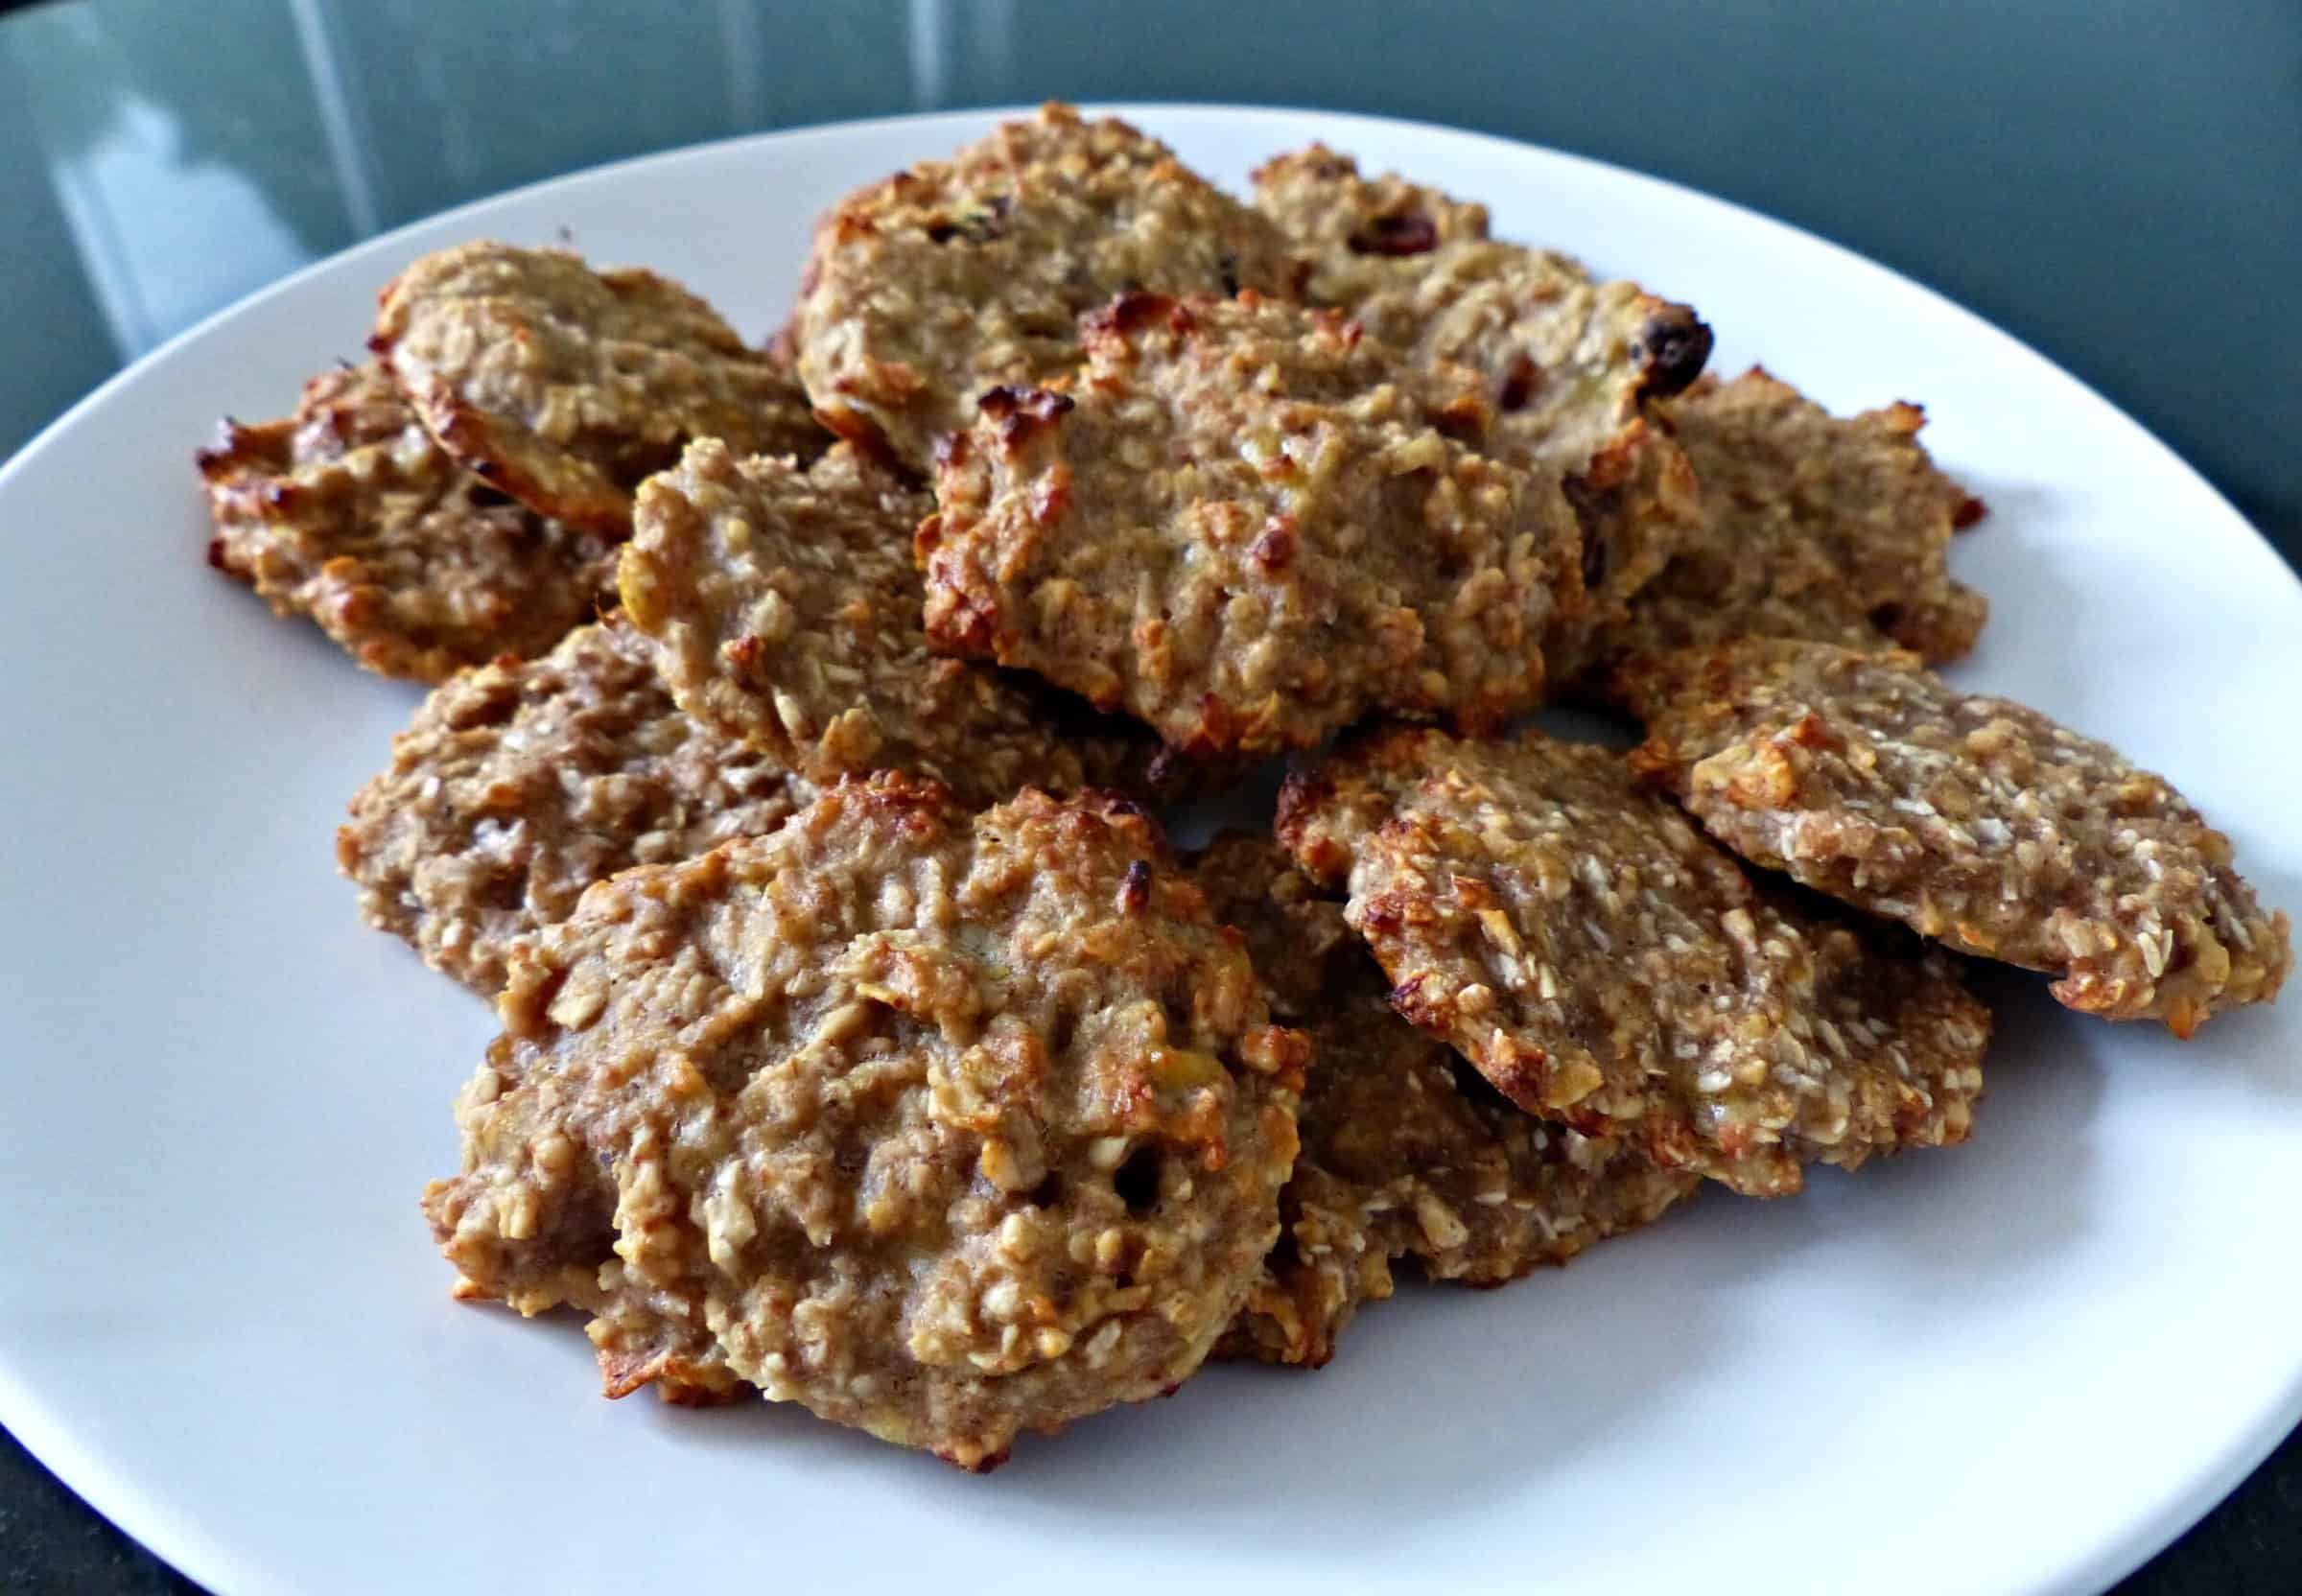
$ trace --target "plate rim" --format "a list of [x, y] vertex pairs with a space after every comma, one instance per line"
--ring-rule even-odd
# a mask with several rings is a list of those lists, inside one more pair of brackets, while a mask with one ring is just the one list
[[[1556, 146], [1431, 120], [1298, 104], [1131, 98], [1067, 102], [1086, 115], [1114, 115], [1145, 123], [1170, 113], [1258, 119], [1311, 118], [1476, 143], [1506, 153], [1536, 153], [1612, 181], [1627, 182], [1729, 212], [1740, 222], [1791, 236], [1826, 253], [1837, 267], [1877, 275], [1930, 301], [1932, 307], [2048, 369], [2111, 421], [2132, 431], [2246, 530], [2273, 566], [2301, 587], [2302, 577], [2249, 517], [2200, 470], [2153, 431], [2054, 358], [1925, 281], [1801, 225], [1698, 186]], [[406, 235], [542, 191], [748, 147], [949, 123], [954, 125], [1032, 115], [1041, 106], [1018, 102], [854, 118], [727, 135], [584, 166], [471, 199], [361, 239], [249, 292], [176, 333], [100, 384], [28, 438], [0, 466], [0, 491], [6, 490], [24, 463], [115, 391], [256, 306], [363, 255], [388, 253]]]
[[[1534, 153], [1607, 182], [1625, 184], [1726, 213], [1738, 222], [1815, 248], [1837, 270], [1878, 277], [1947, 313], [1964, 335], [1989, 341], [2053, 374], [2109, 425], [2145, 444], [2158, 469], [2171, 468], [2247, 533], [2255, 555], [2301, 591], [2302, 577], [2257, 525], [2196, 466], [2143, 423], [2049, 355], [1929, 284], [1795, 223], [1687, 183], [1555, 146], [1423, 119], [1295, 104], [1127, 99], [1076, 101], [1083, 113], [1123, 116], [1159, 135], [1161, 117], [1322, 122], [1342, 138], [1363, 129], [1479, 145], [1509, 159]], [[273, 298], [294, 293], [308, 280], [398, 249], [411, 235], [550, 190], [601, 180], [627, 180], [646, 170], [757, 147], [832, 143], [868, 133], [965, 129], [1034, 112], [1035, 104], [1007, 104], [938, 108], [750, 131], [579, 167], [458, 203], [352, 243], [245, 294], [167, 339], [109, 377], [36, 432], [0, 464], [0, 505], [35, 462], [151, 374]], [[136, 1485], [79, 1434], [17, 1371], [0, 1345], [0, 1420], [27, 1451], [111, 1526], [191, 1580], [224, 1596], [286, 1589], [223, 1538], [169, 1506], [166, 1496]], [[2161, 1495], [2156, 1507], [2062, 1558], [2023, 1590], [2037, 1596], [2088, 1596], [2117, 1584], [2195, 1526], [2263, 1464], [2302, 1421], [2302, 1358], [2297, 1358], [2282, 1397]]]

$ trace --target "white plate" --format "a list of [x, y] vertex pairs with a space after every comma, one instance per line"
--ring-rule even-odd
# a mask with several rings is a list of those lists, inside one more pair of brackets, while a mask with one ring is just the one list
[[[766, 136], [636, 162], [529, 189], [369, 243], [208, 322], [106, 387], [0, 473], [0, 1419], [101, 1510], [218, 1592], [815, 1588], [822, 1578], [1122, 1592], [1231, 1586], [1327, 1591], [1406, 1577], [1465, 1588], [2080, 1592], [2105, 1584], [2170, 1538], [2260, 1460], [2302, 1409], [2302, 1271], [2293, 1266], [2291, 1171], [2302, 1148], [2301, 1004], [2214, 1021], [2195, 1043], [2066, 1016], [2027, 977], [1987, 980], [2001, 1028], [1976, 1138], [1763, 1205], [1713, 1192], [1656, 1228], [1505, 1293], [1418, 1290], [1365, 1314], [1323, 1374], [1214, 1369], [1169, 1401], [1096, 1418], [980, 1480], [764, 1403], [701, 1414], [602, 1400], [576, 1327], [453, 1304], [413, 1200], [457, 1156], [447, 1105], [491, 1030], [484, 1009], [360, 922], [330, 859], [333, 823], [415, 702], [207, 570], [189, 454], [220, 413], [275, 414], [326, 359], [358, 354], [376, 287], [417, 252], [482, 234], [577, 246], [685, 278], [758, 336], [787, 308], [812, 217], [845, 189], [973, 137], [989, 118], [972, 113]], [[2293, 825], [2302, 590], [2238, 516], [2165, 448], [2049, 363], [1921, 288], [1778, 223], [1665, 184], [1563, 155], [1438, 129], [1320, 113], [1145, 106], [1133, 113], [1218, 179], [1315, 136], [1492, 203], [1498, 232], [1563, 245], [1697, 304], [1720, 331], [1716, 370], [1765, 362], [1836, 408], [1923, 397], [1936, 452], [1994, 508], [1955, 556], [1996, 611], [1960, 682], [2017, 695], [2167, 771], [2226, 830], [2268, 901], [2302, 907], [2302, 847]]]

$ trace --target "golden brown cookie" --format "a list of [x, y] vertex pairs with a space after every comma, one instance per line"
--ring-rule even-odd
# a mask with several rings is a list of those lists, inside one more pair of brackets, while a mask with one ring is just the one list
[[1480, 376], [1493, 413], [1482, 447], [1503, 460], [1563, 479], [1583, 525], [1586, 611], [1562, 617], [1549, 645], [1557, 674], [1579, 669], [1593, 627], [1621, 620], [1626, 604], [1694, 531], [1700, 520], [1694, 476], [1667, 430], [1652, 419], [1651, 405], [1694, 382], [1711, 348], [1711, 331], [1689, 307], [1660, 298], [1627, 281], [1601, 282], [1567, 255], [1490, 239], [1486, 210], [1397, 176], [1365, 178], [1351, 157], [1315, 146], [1270, 161], [1256, 173], [1255, 202], [1303, 246], [1313, 265], [1306, 295], [1315, 303], [1340, 308], [1423, 367], [1467, 367]]
[[1633, 662], [1617, 675], [1617, 691], [1648, 723], [1649, 739], [1634, 760], [1729, 848], [1809, 885], [1969, 952], [2057, 974], [2053, 995], [2067, 1006], [2112, 1020], [2157, 1019], [2184, 1037], [2216, 1012], [2274, 998], [2293, 963], [2286, 915], [2266, 912], [2233, 866], [2231, 844], [2164, 780], [2024, 705], [1956, 691], [1907, 653], [1871, 654], [1818, 644], [1753, 639]]
[[1452, 437], [1451, 393], [1361, 339], [1351, 324], [1246, 293], [1231, 301], [1126, 295], [1084, 322], [1089, 363], [1064, 388], [996, 389], [984, 396], [974, 430], [947, 442], [935, 475], [939, 513], [920, 528], [916, 551], [928, 577], [928, 632], [940, 645], [1037, 671], [1106, 709], [1127, 708], [1181, 751], [1203, 756], [1309, 745], [1375, 708], [1489, 729], [1538, 701], [1543, 681], [1539, 637], [1556, 613], [1579, 601], [1574, 521], [1556, 484], [1480, 456]]
[[629, 531], [632, 493], [644, 478], [675, 462], [686, 442], [715, 436], [740, 452], [813, 457], [829, 442], [796, 386], [773, 358], [749, 348], [711, 307], [676, 283], [641, 270], [596, 270], [572, 252], [480, 242], [421, 257], [384, 289], [371, 347], [447, 453], [506, 494], [546, 514], [616, 537]]
[[363, 918], [411, 943], [429, 964], [491, 1001], [502, 988], [509, 944], [569, 915], [589, 884], [635, 864], [676, 862], [733, 837], [771, 830], [815, 794], [775, 761], [714, 733], [678, 710], [657, 679], [644, 641], [619, 621], [577, 628], [543, 659], [497, 663], [464, 672], [435, 690], [393, 742], [391, 764], [357, 794], [336, 842], [340, 869], [360, 886]]
[[1367, 738], [1291, 778], [1280, 798], [1280, 835], [1313, 879], [1350, 891], [1346, 913], [1385, 969], [1398, 1013], [1461, 1052], [1515, 1104], [1589, 1136], [1616, 1138], [1662, 1168], [1697, 1170], [1751, 1196], [1797, 1191], [1809, 1161], [1857, 1167], [1872, 1154], [1964, 1138], [1990, 1021], [1941, 954], [1900, 949], [1759, 886], [1661, 798], [1641, 788], [1619, 755], [1526, 732], [1500, 742], [1462, 742], [1432, 731], [1395, 730]]
[[1483, 374], [1511, 451], [1572, 475], [1613, 444], [1643, 400], [1663, 399], [1692, 385], [1708, 358], [1713, 337], [1692, 309], [1647, 293], [1633, 282], [1597, 282], [1580, 263], [1562, 253], [1492, 240], [1486, 209], [1393, 175], [1365, 178], [1351, 158], [1316, 145], [1268, 161], [1255, 173], [1254, 201], [1309, 258], [1308, 301], [1347, 312], [1375, 336], [1425, 364], [1460, 364]]
[[706, 1333], [734, 1375], [833, 1420], [978, 1469], [999, 1462], [1017, 1435], [1166, 1391], [1195, 1371], [1245, 1297], [1278, 1231], [1277, 1194], [1296, 1156], [1294, 1118], [1306, 1045], [1271, 1022], [1252, 968], [1139, 810], [1104, 797], [1058, 801], [1036, 792], [971, 816], [933, 784], [884, 775], [838, 786], [772, 834], [736, 841], [687, 863], [627, 871], [587, 893], [575, 916], [515, 950], [500, 1011], [506, 1028], [461, 1101], [465, 1171], [429, 1190], [426, 1209], [468, 1292], [506, 1297], [525, 1311], [599, 1296], [612, 1244], [617, 1286], [644, 1316], [601, 1333], [602, 1363], [622, 1385], [663, 1356], [689, 1379]]
[[1123, 292], [1231, 294], [1242, 287], [1287, 293], [1298, 271], [1272, 224], [1185, 168], [1165, 146], [1115, 118], [1087, 122], [1069, 106], [1050, 104], [1030, 119], [1010, 122], [944, 161], [927, 162], [847, 197], [819, 225], [791, 331], [800, 377], [824, 417], [842, 434], [881, 443], [916, 470], [929, 469], [938, 438], [973, 425], [976, 398], [994, 387], [1043, 385], [1078, 364], [1077, 317]]
[[197, 456], [217, 531], [207, 551], [210, 564], [249, 583], [278, 615], [307, 615], [365, 668], [386, 675], [434, 682], [502, 654], [542, 653], [613, 593], [613, 548], [607, 539], [540, 517], [460, 468], [441, 451], [374, 365], [331, 370], [308, 383], [293, 416], [251, 426], [226, 422], [216, 444]]
[[1276, 1016], [1288, 1023], [1315, 1021], [1343, 977], [1354, 973], [1365, 953], [1344, 918], [1342, 902], [1324, 894], [1272, 837], [1230, 829], [1215, 836], [1187, 861], [1192, 875], [1203, 890], [1217, 920], [1238, 930]]
[[1216, 839], [1192, 867], [1217, 916], [1241, 930], [1278, 1019], [1303, 1026], [1314, 1057], [1299, 1115], [1303, 1149], [1280, 1199], [1282, 1232], [1260, 1279], [1219, 1350], [1225, 1354], [1310, 1367], [1325, 1365], [1360, 1303], [1392, 1296], [1394, 1263], [1406, 1257], [1432, 1279], [1493, 1287], [1567, 1260], [1594, 1242], [1650, 1221], [1699, 1183], [1695, 1175], [1660, 1169], [1616, 1143], [1541, 1120], [1509, 1103], [1449, 1050], [1389, 1011], [1383, 974], [1345, 924], [1341, 904], [1322, 898], [1273, 840], [1234, 833]]
[[1925, 417], [1916, 406], [1897, 404], [1842, 420], [1831, 416], [1791, 387], [1756, 367], [1726, 384], [1707, 379], [1664, 411], [1702, 484], [1703, 530], [1632, 603], [1627, 622], [1599, 630], [1589, 653], [1598, 661], [1750, 636], [1802, 638], [1876, 650], [1901, 645], [1938, 663], [1970, 650], [1987, 614], [1985, 598], [1948, 574], [1947, 555], [1954, 531], [1981, 517], [1982, 505], [1937, 468], [1916, 437]]
[[1017, 677], [932, 652], [922, 625], [923, 582], [911, 559], [911, 533], [931, 503], [846, 443], [806, 469], [776, 457], [740, 459], [716, 439], [693, 443], [677, 466], [644, 483], [620, 579], [629, 619], [653, 641], [657, 668], [683, 708], [725, 736], [746, 741], [820, 783], [886, 767], [937, 778], [970, 805], [1001, 801], [1027, 785], [1065, 792], [1092, 784], [1141, 788], [1157, 744], [1127, 723], [1107, 720]]
[[[1253, 172], [1251, 203], [1301, 249], [1308, 268], [1304, 295], [1315, 304], [1349, 309], [1410, 291], [1434, 254], [1454, 246], [1491, 240], [1489, 208], [1390, 172], [1372, 178], [1362, 175], [1354, 158], [1317, 142], [1305, 148], [1269, 158]], [[1412, 328], [1392, 327], [1393, 336]]]

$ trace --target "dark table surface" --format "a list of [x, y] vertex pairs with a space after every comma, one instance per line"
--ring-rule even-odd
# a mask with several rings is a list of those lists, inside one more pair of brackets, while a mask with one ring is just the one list
[[[1948, 0], [1896, 7], [1834, 0], [1645, 0], [1644, 5], [1188, 1], [1104, 7], [1080, 0], [697, 0], [642, 8], [604, 0], [98, 0], [24, 8], [0, 4], [0, 458], [101, 381], [184, 326], [301, 264], [442, 206], [612, 158], [754, 129], [938, 107], [1065, 98], [1204, 100], [1316, 106], [1437, 120], [1572, 150], [1689, 183], [1807, 226], [1946, 292], [2046, 352], [2139, 418], [2201, 469], [2293, 562], [2302, 561], [2302, 407], [2293, 293], [2302, 282], [2302, 5], [2293, 0]], [[177, 1593], [193, 1588], [87, 1510], [18, 1447], [0, 1437], [0, 1591]], [[2294, 1439], [2200, 1525], [2120, 1588], [2136, 1596], [2302, 1591], [2302, 1439]]]

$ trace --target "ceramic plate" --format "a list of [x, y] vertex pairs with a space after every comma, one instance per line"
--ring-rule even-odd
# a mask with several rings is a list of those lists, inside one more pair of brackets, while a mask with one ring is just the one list
[[[2000, 1026], [1975, 1138], [1762, 1205], [1712, 1190], [1655, 1228], [1503, 1293], [1412, 1288], [1362, 1316], [1325, 1373], [1214, 1368], [1168, 1400], [1097, 1418], [977, 1479], [765, 1403], [702, 1413], [603, 1400], [578, 1326], [452, 1303], [414, 1197], [458, 1159], [447, 1105], [492, 1031], [487, 1010], [359, 921], [330, 852], [336, 819], [417, 702], [208, 570], [190, 455], [222, 413], [278, 414], [326, 361], [359, 354], [376, 288], [416, 253], [481, 235], [576, 247], [685, 278], [756, 338], [788, 306], [812, 219], [844, 190], [974, 137], [991, 118], [976, 112], [770, 135], [639, 161], [521, 191], [382, 238], [292, 279], [182, 338], [103, 388], [0, 472], [0, 1419], [99, 1509], [223, 1596], [283, 1592], [811, 1588], [830, 1579], [1022, 1590], [1336, 1589], [1413, 1578], [1442, 1588], [2085, 1592], [2137, 1564], [2243, 1477], [2302, 1411], [2302, 1271], [2293, 1267], [2292, 1172], [2302, 1155], [2301, 1003], [2217, 1020], [2193, 1043], [2064, 1014], [2030, 977], [1984, 979]], [[1933, 449], [1993, 510], [1954, 554], [1995, 616], [1958, 682], [2021, 697], [2172, 775], [2220, 826], [2269, 903], [2300, 908], [2302, 587], [2232, 509], [2145, 431], [2032, 352], [1927, 291], [1807, 235], [1686, 190], [1562, 154], [1424, 126], [1288, 111], [1142, 106], [1129, 112], [1219, 180], [1315, 137], [1492, 204], [1497, 233], [1558, 245], [1698, 306], [1719, 331], [1715, 370], [1761, 361], [1836, 409], [1923, 399]]]

